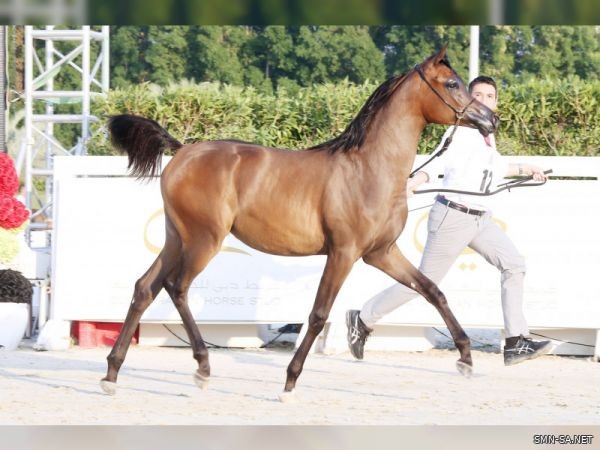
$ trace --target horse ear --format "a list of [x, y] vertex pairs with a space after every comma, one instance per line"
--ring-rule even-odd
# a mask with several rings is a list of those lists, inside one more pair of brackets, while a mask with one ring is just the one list
[[448, 43], [447, 43], [443, 45], [443, 46], [437, 54], [435, 55], [434, 60], [437, 65], [439, 63], [446, 58], [446, 54], [448, 46]]

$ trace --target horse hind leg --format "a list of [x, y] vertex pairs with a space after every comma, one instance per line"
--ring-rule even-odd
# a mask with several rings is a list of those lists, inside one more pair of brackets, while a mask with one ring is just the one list
[[451, 334], [456, 347], [460, 354], [460, 358], [456, 363], [457, 370], [463, 375], [470, 378], [473, 365], [470, 348], [470, 340], [453, 314], [444, 295], [435, 284], [415, 268], [402, 254], [396, 245], [394, 245], [386, 251], [374, 252], [363, 257], [365, 262], [381, 270], [402, 284], [413, 289], [420, 294], [437, 309], [448, 328]]
[[176, 269], [171, 272], [164, 282], [164, 286], [180, 315], [185, 329], [191, 344], [194, 358], [198, 364], [198, 368], [194, 374], [194, 382], [203, 390], [207, 388], [210, 380], [210, 367], [208, 350], [188, 304], [188, 294], [189, 288], [194, 279], [206, 266], [219, 250], [223, 239], [204, 236], [202, 240], [197, 241], [186, 250]]
[[107, 373], [100, 383], [103, 391], [111, 395], [116, 394], [116, 384], [118, 373], [127, 353], [133, 335], [143, 313], [156, 297], [161, 289], [165, 278], [173, 268], [179, 259], [179, 246], [176, 240], [167, 240], [165, 246], [157, 258], [144, 275], [136, 282], [132, 301], [119, 336], [107, 358], [108, 366]]

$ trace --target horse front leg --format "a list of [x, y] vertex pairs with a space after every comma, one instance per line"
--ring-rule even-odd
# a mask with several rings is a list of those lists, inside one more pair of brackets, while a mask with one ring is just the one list
[[309, 319], [308, 329], [301, 343], [287, 369], [287, 376], [284, 391], [279, 397], [282, 402], [295, 401], [294, 389], [298, 378], [301, 372], [308, 353], [316, 338], [322, 330], [328, 317], [334, 301], [343, 283], [357, 258], [354, 252], [346, 250], [338, 250], [330, 253], [328, 257]]
[[470, 348], [470, 340], [456, 319], [449, 306], [445, 296], [434, 283], [414, 267], [402, 254], [395, 243], [391, 247], [373, 252], [363, 257], [365, 262], [381, 270], [402, 284], [414, 290], [421, 295], [438, 310], [450, 332], [456, 347], [459, 351], [460, 357], [456, 364], [458, 371], [465, 376], [471, 377], [473, 365]]

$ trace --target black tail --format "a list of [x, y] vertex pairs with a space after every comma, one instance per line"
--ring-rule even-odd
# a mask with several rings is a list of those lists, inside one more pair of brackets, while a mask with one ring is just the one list
[[124, 114], [111, 116], [107, 124], [113, 146], [119, 151], [128, 153], [130, 173], [139, 178], [151, 177], [159, 174], [162, 156], [167, 149], [176, 150], [183, 146], [163, 128], [153, 120], [133, 115]]

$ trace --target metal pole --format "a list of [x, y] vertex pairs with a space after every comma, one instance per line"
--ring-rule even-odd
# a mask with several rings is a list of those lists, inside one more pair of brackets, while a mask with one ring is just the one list
[[[53, 0], [52, 5], [51, 12], [50, 12], [52, 23], [59, 24], [66, 19], [66, 7], [63, 0]], [[48, 30], [52, 28], [47, 27]]]
[[85, 0], [75, 0], [74, 4], [70, 4], [68, 11], [71, 11], [72, 15], [72, 19], [76, 24], [90, 23], [88, 15], [88, 3], [92, 3]]
[[39, 290], [40, 294], [39, 303], [38, 324], [38, 328], [40, 331], [48, 320], [49, 300], [48, 296], [49, 290], [48, 280], [43, 280], [40, 284]]
[[25, 104], [26, 152], [25, 158], [26, 170], [25, 182], [26, 198], [26, 206], [30, 211], [32, 208], [32, 148], [33, 144], [32, 125], [32, 120], [33, 112], [32, 105], [33, 101], [32, 94], [33, 70], [33, 49], [32, 26], [25, 26]]
[[11, 9], [13, 12], [13, 16], [14, 24], [22, 24], [27, 23], [26, 18], [25, 6], [25, 2], [18, 0], [12, 0], [11, 5]]
[[109, 81], [110, 79], [110, 47], [109, 41], [110, 35], [109, 30], [109, 26], [102, 26], [102, 33], [103, 37], [102, 44], [102, 59], [103, 57], [102, 66], [102, 78], [101, 82], [102, 86], [102, 92], [107, 94], [110, 87]]
[[[45, 43], [45, 59], [46, 69], [48, 72], [53, 65], [53, 56], [54, 44], [52, 40], [48, 39]], [[53, 165], [52, 143], [48, 140], [46, 144], [46, 168], [52, 169]], [[46, 190], [45, 201], [49, 201], [52, 197], [52, 177], [47, 177], [45, 181]], [[54, 124], [50, 121], [46, 123], [46, 136], [54, 136]], [[47, 80], [46, 87], [47, 91], [54, 91], [54, 78], [52, 77]], [[54, 114], [54, 107], [51, 102], [47, 102], [46, 107], [46, 114], [50, 115]], [[49, 31], [54, 30], [54, 26], [48, 26], [45, 28]]]
[[501, 25], [505, 23], [505, 4], [504, 0], [489, 0], [489, 14], [490, 12], [489, 20], [490, 24], [495, 25]]
[[470, 26], [470, 46], [469, 69], [469, 82], [471, 81], [479, 75], [479, 26]]
[[82, 58], [82, 91], [83, 95], [82, 100], [82, 132], [80, 154], [86, 154], [86, 147], [89, 134], [90, 104], [90, 26], [82, 26], [83, 34], [82, 45], [83, 49]]

